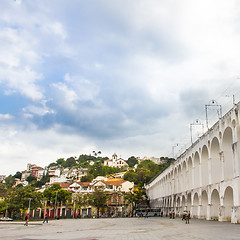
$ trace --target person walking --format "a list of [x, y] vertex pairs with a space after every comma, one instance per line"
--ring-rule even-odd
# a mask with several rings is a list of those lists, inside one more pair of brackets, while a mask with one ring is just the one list
[[190, 215], [190, 211], [187, 211], [185, 216], [186, 222], [186, 224], [189, 224]]
[[48, 213], [46, 211], [43, 222], [44, 224], [45, 222], [48, 223]]
[[27, 213], [27, 215], [25, 217], [25, 221], [26, 221], [24, 225], [27, 226], [28, 226], [29, 218], [29, 213]]
[[182, 221], [185, 220], [186, 213], [185, 209], [182, 216]]

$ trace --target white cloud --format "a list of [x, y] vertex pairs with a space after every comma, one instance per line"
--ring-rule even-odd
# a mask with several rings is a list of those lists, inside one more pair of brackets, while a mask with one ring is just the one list
[[96, 149], [94, 144], [80, 136], [68, 135], [60, 134], [61, 126], [55, 126], [54, 128], [47, 130], [42, 131], [42, 130], [33, 129], [30, 131], [17, 130], [13, 127], [10, 128], [0, 129], [0, 139], [2, 143], [0, 147], [1, 157], [1, 174], [13, 174], [18, 170], [22, 171], [26, 169], [27, 163], [34, 163], [40, 166], [44, 167], [55, 161], [59, 158], [67, 158], [73, 156], [78, 156], [82, 153], [91, 153], [92, 149]]
[[[9, 97], [15, 93], [23, 95], [28, 101], [19, 107], [28, 125], [24, 122], [25, 131], [16, 123], [14, 130], [2, 136], [4, 158], [21, 163], [35, 160], [28, 157], [32, 154], [39, 161], [48, 162], [56, 160], [57, 155], [72, 155], [71, 151], [75, 153], [78, 145], [82, 147], [79, 154], [98, 149], [110, 155], [116, 151], [122, 156], [137, 155], [160, 156], [169, 153], [175, 143], [189, 142], [189, 124], [203, 115], [206, 98], [212, 98], [224, 104], [226, 111], [231, 105], [231, 99], [222, 96], [235, 94], [236, 101], [240, 100], [239, 81], [235, 76], [239, 75], [240, 5], [238, 1], [232, 0], [206, 1], [187, 0], [177, 1], [139, 0], [138, 2], [117, 0], [111, 1], [98, 1], [77, 3], [73, 1], [37, 1], [33, 4], [29, 1], [21, 1], [16, 2], [2, 1], [4, 11], [0, 11], [0, 49], [0, 80], [1, 92]], [[17, 117], [11, 112], [19, 113], [19, 109], [9, 102], [9, 114], [0, 114], [0, 120], [6, 124], [7, 120], [12, 123]], [[15, 150], [10, 152], [12, 145]], [[44, 102], [47, 98], [52, 100]], [[23, 124], [20, 120], [18, 124]]]
[[9, 114], [0, 114], [0, 120], [9, 120], [15, 118]]

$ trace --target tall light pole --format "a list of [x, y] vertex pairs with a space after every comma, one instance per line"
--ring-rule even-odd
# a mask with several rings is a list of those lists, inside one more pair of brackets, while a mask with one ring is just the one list
[[195, 126], [202, 126], [202, 134], [204, 134], [204, 124], [201, 123], [200, 120], [196, 119], [195, 122], [190, 124], [190, 128], [191, 138], [191, 144], [193, 144], [192, 127]]
[[30, 209], [31, 203], [32, 198], [28, 198], [29, 200], [29, 204], [28, 213], [30, 213]]
[[210, 103], [205, 105], [206, 119], [206, 123], [207, 129], [209, 129], [208, 122], [208, 109], [209, 107], [214, 108], [217, 110], [218, 115], [219, 119], [222, 117], [222, 106], [218, 104], [216, 100], [212, 100], [209, 102]]
[[6, 210], [5, 217], [7, 217], [8, 205], [10, 204], [6, 204]]
[[75, 199], [74, 197], [74, 201], [73, 212], [73, 218], [75, 218]]
[[56, 191], [55, 205], [55, 216], [57, 219], [57, 206], [56, 208], [57, 200], [57, 195], [59, 190]]

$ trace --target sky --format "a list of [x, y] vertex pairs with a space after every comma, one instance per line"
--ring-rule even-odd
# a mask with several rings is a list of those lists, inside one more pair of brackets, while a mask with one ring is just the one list
[[[101, 151], [103, 156], [111, 157], [114, 153], [127, 160], [130, 156], [141, 157], [175, 157], [191, 145], [191, 135], [194, 141], [206, 130], [205, 107], [212, 100], [222, 107], [224, 113], [233, 106], [233, 95], [237, 103], [240, 99], [240, 46], [240, 2], [235, 0], [93, 0], [1, 0], [0, 19], [0, 174], [10, 175], [26, 169], [27, 163], [33, 163], [43, 167], [60, 158], [66, 158]], [[209, 107], [209, 123], [213, 124], [217, 119], [217, 106]], [[196, 118], [201, 124], [196, 125]], [[193, 127], [190, 132], [190, 123]]]

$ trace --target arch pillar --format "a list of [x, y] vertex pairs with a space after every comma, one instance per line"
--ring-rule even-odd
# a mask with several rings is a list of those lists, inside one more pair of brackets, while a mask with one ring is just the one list
[[220, 158], [220, 162], [221, 176], [221, 181], [224, 181], [224, 155], [222, 150], [219, 154]]
[[237, 207], [232, 207], [231, 219], [231, 223], [235, 223], [235, 224], [240, 222], [239, 220], [240, 212], [240, 207], [239, 206]]
[[219, 206], [219, 212], [218, 216], [219, 214], [218, 220], [221, 222], [225, 221], [224, 220], [225, 210], [225, 206]]
[[211, 174], [212, 170], [211, 167], [212, 169], [211, 164], [211, 159], [209, 156], [208, 161], [208, 175], [209, 179], [208, 177], [209, 181], [209, 184], [212, 184], [212, 175]]
[[238, 160], [239, 158], [237, 150], [238, 142], [234, 142], [236, 143], [233, 143], [232, 147], [233, 153], [233, 162], [234, 166], [233, 171], [234, 177], [238, 177], [239, 175], [239, 165]]
[[211, 213], [210, 215], [211, 211], [211, 204], [208, 204], [207, 207], [207, 211], [206, 220], [211, 220]]
[[199, 164], [199, 186], [202, 186], [202, 164]]
[[192, 182], [192, 189], [193, 189], [195, 185], [194, 176], [195, 178], [194, 174], [195, 170], [195, 166], [193, 163], [192, 170], [191, 178]]

